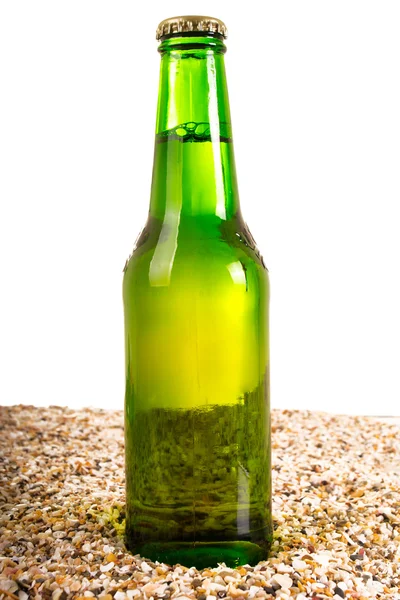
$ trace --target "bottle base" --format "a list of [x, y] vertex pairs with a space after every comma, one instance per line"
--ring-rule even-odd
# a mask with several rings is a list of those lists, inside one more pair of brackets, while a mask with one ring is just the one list
[[254, 543], [243, 541], [221, 542], [202, 542], [190, 543], [180, 542], [176, 543], [172, 542], [144, 543], [139, 545], [135, 544], [130, 544], [128, 538], [125, 541], [127, 547], [132, 553], [139, 554], [144, 558], [171, 565], [180, 564], [187, 567], [195, 567], [200, 570], [206, 568], [217, 567], [219, 563], [225, 563], [227, 567], [233, 568], [247, 564], [254, 565], [263, 560], [267, 559], [271, 543], [265, 542], [262, 546]]

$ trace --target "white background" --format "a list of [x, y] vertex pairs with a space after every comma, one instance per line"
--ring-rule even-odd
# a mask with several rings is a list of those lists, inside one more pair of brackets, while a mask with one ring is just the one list
[[366, 0], [243, 2], [228, 0], [150, 2], [85, 0], [1, 2], [0, 7], [0, 354], [0, 402], [123, 408], [124, 385], [122, 267], [147, 216], [152, 163], [159, 62], [154, 33], [159, 20], [178, 14], [210, 14], [226, 21], [229, 31], [226, 60], [242, 211], [269, 267], [272, 287], [271, 312], [271, 375], [273, 407], [315, 409], [353, 414], [400, 415], [400, 235], [399, 230], [400, 164], [400, 3], [396, 0]]

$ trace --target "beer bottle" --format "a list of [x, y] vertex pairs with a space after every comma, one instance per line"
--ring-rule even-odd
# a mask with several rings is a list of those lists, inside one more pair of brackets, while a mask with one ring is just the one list
[[224, 60], [226, 27], [220, 20], [211, 17], [187, 16], [164, 20], [157, 29], [161, 65], [149, 218], [125, 266], [123, 286], [126, 363], [125, 429], [126, 463], [126, 546], [133, 552], [160, 562], [205, 568], [224, 561], [227, 566], [256, 563], [267, 557], [272, 538], [271, 495], [268, 317], [269, 289], [267, 269], [240, 211]]

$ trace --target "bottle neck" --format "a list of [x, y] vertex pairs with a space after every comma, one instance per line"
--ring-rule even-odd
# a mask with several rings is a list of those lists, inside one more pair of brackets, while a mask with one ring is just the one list
[[167, 216], [196, 217], [212, 217], [227, 221], [239, 212], [239, 201], [232, 139], [230, 114], [224, 62], [225, 47], [222, 41], [212, 36], [181, 37], [167, 39], [160, 44], [161, 66], [150, 212], [151, 216], [164, 220]]

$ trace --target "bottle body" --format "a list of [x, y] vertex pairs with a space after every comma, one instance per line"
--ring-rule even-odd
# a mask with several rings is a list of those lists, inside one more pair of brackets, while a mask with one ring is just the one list
[[228, 239], [201, 237], [179, 241], [169, 286], [152, 287], [150, 283], [150, 270], [157, 246], [152, 247], [152, 234], [133, 254], [125, 273], [124, 290], [127, 343], [126, 446], [127, 490], [127, 541], [135, 551], [161, 562], [208, 566], [221, 562], [243, 564], [265, 558], [271, 537], [270, 429], [268, 387], [268, 274], [248, 244], [239, 223], [230, 223]]
[[[123, 290], [125, 322], [126, 376], [125, 421], [127, 517], [126, 524], [126, 543], [131, 550], [153, 560], [202, 568], [224, 562], [229, 566], [257, 562], [267, 556], [272, 537], [271, 498], [268, 315], [269, 285], [267, 272], [235, 201], [236, 193], [232, 143], [226, 123], [219, 120], [218, 136], [214, 136], [211, 120], [181, 121], [158, 132], [155, 151], [151, 208], [148, 221], [125, 268]], [[179, 71], [199, 72], [198, 56], [185, 62], [178, 56]]]

